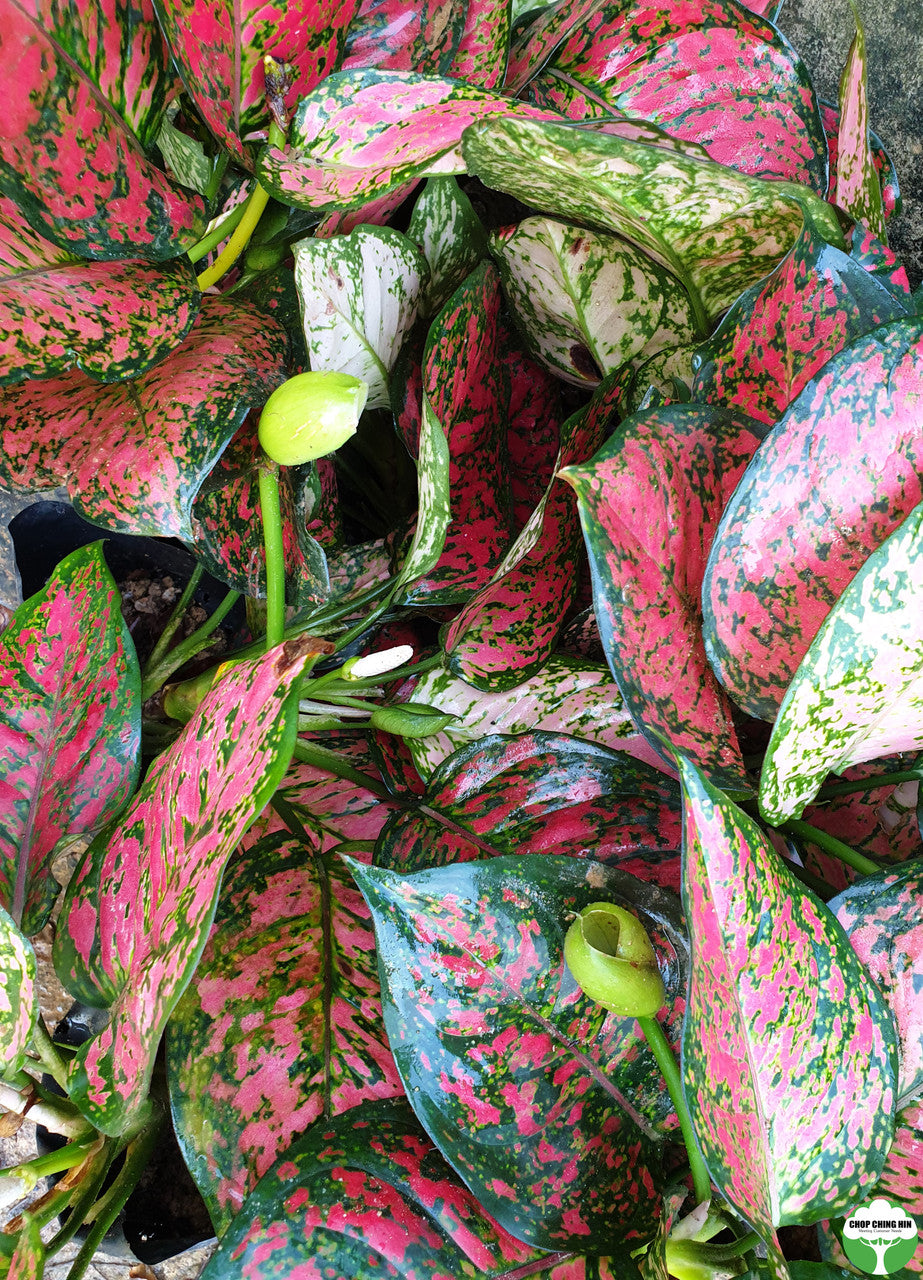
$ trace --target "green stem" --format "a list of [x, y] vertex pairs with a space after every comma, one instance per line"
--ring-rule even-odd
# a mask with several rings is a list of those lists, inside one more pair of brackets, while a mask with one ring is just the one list
[[186, 253], [191, 263], [194, 264], [204, 257], [232, 234], [241, 221], [246, 211], [248, 202], [244, 200], [233, 209], [221, 223], [210, 231]]
[[380, 602], [372, 611], [334, 641], [336, 651], [340, 651], [348, 646], [354, 640], [365, 633], [391, 606], [391, 596], [389, 595], [386, 599]]
[[[211, 267], [207, 268], [198, 278], [199, 287], [203, 291], [215, 283], [232, 267], [246, 247], [269, 201], [269, 194], [257, 181], [246, 203], [244, 212], [227, 245]], [[268, 137], [269, 145], [277, 147], [284, 145], [285, 135], [273, 121], [269, 128]]]
[[916, 767], [907, 770], [891, 772], [854, 780], [845, 781], [824, 786], [818, 793], [816, 800], [821, 801], [857, 792], [861, 792], [885, 786], [901, 784], [905, 782], [923, 780], [923, 768]]
[[64, 1095], [68, 1097], [69, 1089], [68, 1069], [47, 1031], [41, 1018], [38, 1016], [32, 1031], [31, 1042], [45, 1071], [52, 1077]]
[[203, 195], [209, 205], [215, 200], [230, 158], [227, 152], [222, 151], [216, 157], [213, 170]]
[[50, 1257], [68, 1243], [83, 1226], [97, 1197], [113, 1160], [122, 1148], [122, 1143], [107, 1142], [81, 1182], [79, 1187], [71, 1190], [72, 1200], [70, 1204], [66, 1223], [49, 1239], [46, 1245], [46, 1255]]
[[805, 822], [792, 820], [778, 827], [781, 832], [810, 842], [864, 875], [874, 875], [882, 868], [843, 842]]
[[783, 856], [782, 860], [787, 867], [798, 880], [813, 891], [824, 902], [835, 896], [836, 891], [821, 878], [811, 873], [808, 869], [788, 858]]
[[153, 648], [144, 667], [143, 676], [147, 677], [148, 673], [156, 667], [165, 655], [199, 584], [204, 574], [204, 567], [197, 564], [193, 570], [190, 579], [173, 609], [165, 625], [161, 634]]
[[0, 1169], [0, 1177], [15, 1177], [26, 1183], [30, 1189], [42, 1178], [71, 1169], [83, 1162], [98, 1138], [94, 1132], [79, 1140], [70, 1142], [59, 1149], [37, 1157], [17, 1165]]
[[391, 799], [390, 794], [380, 781], [354, 768], [335, 752], [321, 746], [298, 739], [293, 752], [294, 758], [365, 788], [383, 799]]
[[283, 538], [279, 482], [279, 464], [263, 453], [259, 469], [259, 495], [264, 537], [267, 596], [267, 608], [265, 646], [266, 651], [282, 642], [285, 629], [285, 572]]
[[212, 643], [212, 635], [227, 614], [240, 598], [240, 593], [232, 590], [228, 592], [209, 618], [198, 628], [182, 641], [154, 668], [148, 668], [142, 683], [142, 701], [152, 696], [171, 675]]
[[697, 1203], [703, 1203], [711, 1198], [711, 1184], [709, 1175], [696, 1143], [691, 1119], [683, 1092], [678, 1064], [659, 1022], [654, 1018], [637, 1018], [637, 1020], [665, 1079], [670, 1096], [676, 1110], [687, 1151], [692, 1175], [694, 1192]]

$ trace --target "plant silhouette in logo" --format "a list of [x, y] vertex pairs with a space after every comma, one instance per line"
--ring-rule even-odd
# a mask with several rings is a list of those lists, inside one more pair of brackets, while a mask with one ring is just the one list
[[[867, 1205], [859, 1207], [845, 1219], [843, 1231], [843, 1245], [848, 1257], [857, 1266], [872, 1275], [886, 1275], [903, 1267], [915, 1254], [920, 1234], [916, 1223], [901, 1206], [894, 1206], [882, 1198], [877, 1198]], [[870, 1265], [869, 1251], [874, 1255], [874, 1266]]]

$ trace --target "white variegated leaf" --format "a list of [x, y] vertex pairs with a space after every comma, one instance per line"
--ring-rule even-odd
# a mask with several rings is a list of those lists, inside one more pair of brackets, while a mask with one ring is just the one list
[[831, 610], [794, 675], [776, 720], [761, 774], [760, 810], [774, 824], [799, 816], [829, 773], [882, 756], [923, 748], [923, 502], [870, 556]]
[[407, 233], [407, 238], [422, 250], [430, 269], [430, 280], [426, 295], [427, 311], [436, 312], [487, 253], [487, 237], [469, 199], [460, 189], [454, 176], [429, 178], [416, 202]]
[[22, 1066], [38, 1014], [36, 979], [36, 961], [32, 946], [6, 911], [0, 907], [0, 1078], [8, 1078], [14, 1075]]
[[427, 397], [424, 393], [423, 399], [419, 451], [417, 461], [418, 485], [418, 512], [416, 528], [411, 545], [396, 581], [395, 588], [405, 586], [431, 570], [442, 554], [451, 518], [449, 499], [450, 479], [450, 453], [445, 433]]
[[593, 232], [545, 217], [526, 218], [510, 235], [494, 233], [490, 246], [500, 270], [505, 294], [534, 354], [554, 372], [575, 385], [596, 386], [602, 377], [630, 361], [645, 361], [662, 350], [692, 340], [696, 322], [689, 297], [676, 277], [645, 253], [618, 236]]
[[298, 291], [306, 344], [312, 369], [345, 373], [364, 379], [369, 385], [368, 409], [389, 406], [388, 376], [406, 335], [418, 317], [428, 274], [426, 260], [408, 239], [392, 228], [360, 226], [347, 236], [303, 240], [294, 245], [296, 286]]

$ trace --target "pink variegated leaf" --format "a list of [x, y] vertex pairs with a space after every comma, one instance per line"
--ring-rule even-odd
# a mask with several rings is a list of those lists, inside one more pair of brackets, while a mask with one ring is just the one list
[[733, 700], [754, 716], [773, 721], [789, 683], [829, 611], [870, 554], [923, 498], [923, 320], [907, 317], [874, 330], [834, 356], [791, 405], [761, 445], [725, 511], [713, 543], [703, 585], [704, 636], [709, 661]]
[[543, 68], [566, 38], [593, 18], [600, 5], [600, 0], [578, 0], [570, 4], [559, 3], [545, 5], [524, 25], [518, 25], [512, 39], [504, 87], [507, 92], [518, 95]]
[[833, 915], [786, 868], [759, 827], [706, 781], [690, 762], [678, 756], [685, 803], [684, 901], [693, 947], [689, 1006], [683, 1034], [683, 1086], [698, 1141], [715, 1186], [767, 1242], [771, 1273], [786, 1276], [775, 1228], [781, 1225], [814, 1221], [861, 1204], [880, 1176], [892, 1137], [897, 1085], [897, 1036], [892, 1015]]
[[570, 1251], [550, 1254], [521, 1242], [492, 1219], [439, 1153], [405, 1100], [372, 1103], [318, 1124], [286, 1151], [253, 1191], [202, 1272], [200, 1280], [280, 1280], [284, 1277], [335, 1276], [358, 1280], [509, 1280], [527, 1276], [556, 1280], [636, 1280], [634, 1264]]
[[677, 897], [602, 864], [565, 857], [519, 855], [401, 874], [349, 861], [351, 869], [372, 910], [381, 969], [385, 1024], [407, 1096], [427, 1132], [488, 1212], [518, 1237], [544, 1249], [592, 1248], [597, 1252], [627, 1253], [652, 1237], [659, 1212], [659, 1191], [650, 1142], [671, 1105], [638, 1067], [647, 1054], [637, 1040], [634, 1019], [607, 1013], [577, 987], [564, 964], [563, 941], [571, 913], [602, 897], [633, 909], [652, 936], [667, 990], [662, 1016], [670, 1032], [677, 1005], [684, 1006], [686, 944]]
[[658, 6], [639, 0], [632, 3], [597, 3], [585, 20], [573, 26], [559, 7], [560, 42], [530, 87], [530, 100], [576, 120], [613, 114], [640, 117], [662, 127], [679, 139], [701, 144], [713, 160], [753, 176], [799, 182], [822, 194], [827, 184], [826, 140], [814, 92], [805, 66], [779, 32], [768, 22], [728, 0], [703, 0], [694, 9]]
[[291, 127], [288, 153], [270, 146], [261, 153], [257, 170], [262, 184], [285, 203], [324, 211], [354, 208], [409, 182], [435, 174], [464, 173], [465, 167], [460, 148], [463, 131], [475, 121], [503, 116], [527, 117], [542, 120], [559, 118], [556, 112], [543, 111], [456, 80], [401, 71], [384, 71], [368, 68], [335, 73], [300, 103]]
[[0, 1078], [12, 1078], [22, 1068], [39, 1012], [36, 961], [33, 947], [5, 909], [0, 907]]
[[321, 852], [297, 833], [277, 832], [240, 850], [225, 875], [214, 925], [194, 977], [174, 1011], [167, 1030], [167, 1063], [173, 1120], [182, 1149], [220, 1235], [257, 1182], [295, 1137], [319, 1119], [324, 1123], [352, 1107], [366, 1107], [373, 1099], [398, 1096], [403, 1091], [383, 1030], [374, 938], [368, 908], [333, 847]]
[[286, 3], [231, 0], [155, 0], [164, 30], [189, 96], [213, 134], [241, 163], [251, 166], [245, 141], [254, 131], [264, 135], [270, 122], [264, 73], [264, 58], [270, 57], [291, 67], [295, 73], [282, 105], [288, 112], [341, 63], [348, 27], [359, 7], [359, 0], [290, 0]]
[[544, 495], [553, 477], [560, 444], [560, 427], [563, 417], [560, 383], [551, 373], [519, 349], [517, 341], [511, 340], [502, 358], [510, 383], [507, 435], [514, 531], [521, 530]]
[[260, 406], [285, 378], [286, 340], [276, 322], [246, 306], [221, 297], [205, 297], [198, 320], [184, 342], [154, 368], [133, 381], [101, 387], [79, 372], [5, 389], [0, 394], [0, 484], [16, 493], [30, 493], [65, 486], [76, 509], [93, 523], [115, 531], [192, 538], [191, 506], [204, 480], [253, 406]]
[[172, 75], [151, 2], [144, 0], [130, 10], [115, 0], [91, 4], [54, 4], [47, 0], [2, 0], [0, 7], [0, 56], [6, 69], [3, 137], [0, 141], [0, 193], [13, 199], [34, 229], [58, 245], [85, 258], [106, 260], [128, 257], [157, 261], [178, 256], [200, 236], [205, 226], [205, 206], [201, 197], [177, 186], [147, 159], [146, 150], [156, 140]]
[[858, 262], [860, 266], [888, 289], [900, 303], [909, 303], [912, 291], [906, 269], [894, 252], [869, 232], [857, 224], [848, 235], [847, 240], [851, 259]]
[[110, 382], [136, 376], [158, 361], [184, 339], [198, 312], [201, 297], [191, 265], [184, 260], [159, 266], [141, 261], [110, 263], [83, 263], [35, 233], [10, 200], [0, 195], [0, 385], [51, 376], [76, 366], [98, 381]]
[[856, 33], [848, 54], [839, 85], [839, 113], [835, 203], [884, 241], [886, 237], [882, 190], [874, 159], [868, 124], [868, 93], [865, 36], [859, 13], [855, 8]]
[[121, 613], [119, 592], [102, 556], [102, 542], [73, 551], [56, 569], [44, 589], [21, 605], [0, 637], [0, 670], [4, 671], [0, 707], [0, 792], [3, 798], [0, 825], [0, 902], [28, 935], [41, 930], [58, 889], [49, 867], [56, 844], [66, 836], [92, 834], [114, 818], [131, 794], [138, 777], [141, 719], [139, 669], [135, 651]]
[[920, 1001], [920, 991], [923, 987], [923, 917], [919, 908], [923, 895], [923, 863], [918, 861], [911, 866], [864, 877], [831, 900], [827, 905], [847, 934], [853, 948], [884, 995], [894, 1017], [899, 1039], [899, 1096], [907, 1100], [917, 1093], [923, 1080], [923, 1008]]
[[507, 0], [422, 0], [396, 5], [393, 0], [363, 0], [349, 32], [343, 68], [347, 70], [369, 67], [451, 77], [485, 89], [497, 88], [504, 73], [510, 26], [510, 6]]
[[378, 583], [382, 583], [392, 574], [393, 566], [390, 551], [384, 538], [344, 548], [330, 556], [328, 562], [331, 595], [338, 599], [350, 597]]
[[413, 193], [417, 185], [414, 180], [406, 184], [391, 189], [383, 196], [371, 199], [357, 208], [345, 210], [333, 210], [321, 218], [312, 234], [318, 239], [328, 239], [340, 234], [347, 235], [361, 225], [383, 226], [388, 224], [395, 213], [400, 207]]
[[773, 425], [808, 383], [838, 351], [877, 325], [900, 318], [911, 310], [908, 297], [906, 305], [850, 255], [825, 242], [807, 215], [799, 238], [773, 273], [741, 296], [694, 358], [695, 378], [691, 395], [695, 401], [737, 408], [764, 423]]
[[503, 854], [558, 853], [577, 858], [592, 857], [656, 884], [676, 886], [679, 873], [677, 853], [681, 837], [676, 781], [627, 753], [559, 733], [522, 729], [514, 736], [496, 733], [463, 744], [432, 771], [418, 805], [391, 818], [381, 832], [375, 856], [376, 864], [405, 872]]
[[662, 752], [665, 742], [688, 754], [713, 778], [732, 790], [748, 789], [729, 702], [709, 669], [701, 634], [700, 591], [705, 562], [722, 511], [760, 441], [759, 426], [745, 416], [696, 405], [675, 405], [636, 414], [626, 419], [594, 458], [584, 465], [568, 468], [562, 475], [575, 489], [593, 578], [594, 607], [608, 662], [633, 718]]
[[[902, 208], [902, 199], [897, 172], [891, 159], [880, 138], [870, 129], [868, 133], [873, 163], [878, 176], [881, 190], [881, 202], [884, 215], [888, 220], [900, 213]], [[826, 195], [828, 200], [835, 201], [838, 176], [838, 162], [840, 119], [839, 109], [826, 102], [820, 102], [821, 117], [827, 139], [829, 162], [829, 179]]]
[[208, 938], [224, 868], [240, 839], [271, 796], [289, 764], [297, 730], [298, 680], [315, 640], [305, 637], [278, 646], [262, 657], [233, 667], [211, 690], [173, 745], [156, 759], [134, 801], [120, 821], [92, 842], [67, 889], [55, 945], [55, 966], [67, 989], [90, 1004], [110, 1006], [110, 1021], [104, 1030], [81, 1046], [70, 1065], [69, 1096], [100, 1131], [119, 1135], [137, 1123], [146, 1100], [156, 1050], [169, 1016], [189, 982]]
[[[443, 307], [430, 327], [423, 359], [422, 386], [424, 413], [430, 418], [429, 433], [444, 432], [449, 460], [446, 512], [450, 517], [439, 559], [415, 571], [406, 591], [406, 602], [431, 606], [459, 602], [489, 581], [510, 541], [509, 481], [505, 455], [506, 422], [503, 371], [500, 361], [498, 327], [501, 298], [498, 274], [492, 264], [484, 262], [477, 267]], [[410, 573], [405, 563], [401, 578], [408, 582]], [[432, 480], [420, 492], [434, 488]], [[425, 469], [421, 450], [421, 477]], [[423, 526], [422, 512], [418, 532]]]
[[[898, 1114], [894, 1140], [885, 1165], [876, 1193], [885, 1196], [889, 1201], [903, 1205], [911, 1215], [923, 1215], [923, 1105], [918, 1102], [908, 1106]], [[923, 1268], [923, 1260], [918, 1253], [906, 1266], [908, 1270], [919, 1273]]]
[[[577, 507], [570, 489], [555, 477], [489, 584], [480, 590], [450, 625], [442, 642], [451, 672], [477, 689], [510, 690], [537, 673], [550, 655], [576, 595], [581, 538]], [[621, 399], [620, 385], [613, 392], [608, 379], [598, 387], [588, 407], [572, 416], [561, 428], [561, 443], [554, 470], [578, 464], [590, 458], [602, 442], [613, 410], [612, 398]]]

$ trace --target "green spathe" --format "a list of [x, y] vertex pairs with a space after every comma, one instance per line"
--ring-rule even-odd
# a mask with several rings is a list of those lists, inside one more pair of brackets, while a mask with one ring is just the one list
[[272, 394], [264, 407], [259, 424], [259, 441], [268, 456], [281, 465], [293, 466], [303, 464], [334, 452], [355, 433], [368, 395], [368, 387], [365, 381], [341, 372], [311, 371], [293, 376]]
[[591, 903], [577, 916], [566, 935], [564, 953], [568, 968], [586, 995], [612, 1012], [625, 1016], [651, 1018], [665, 1002], [665, 991], [652, 944], [641, 922], [629, 911], [612, 903]]

